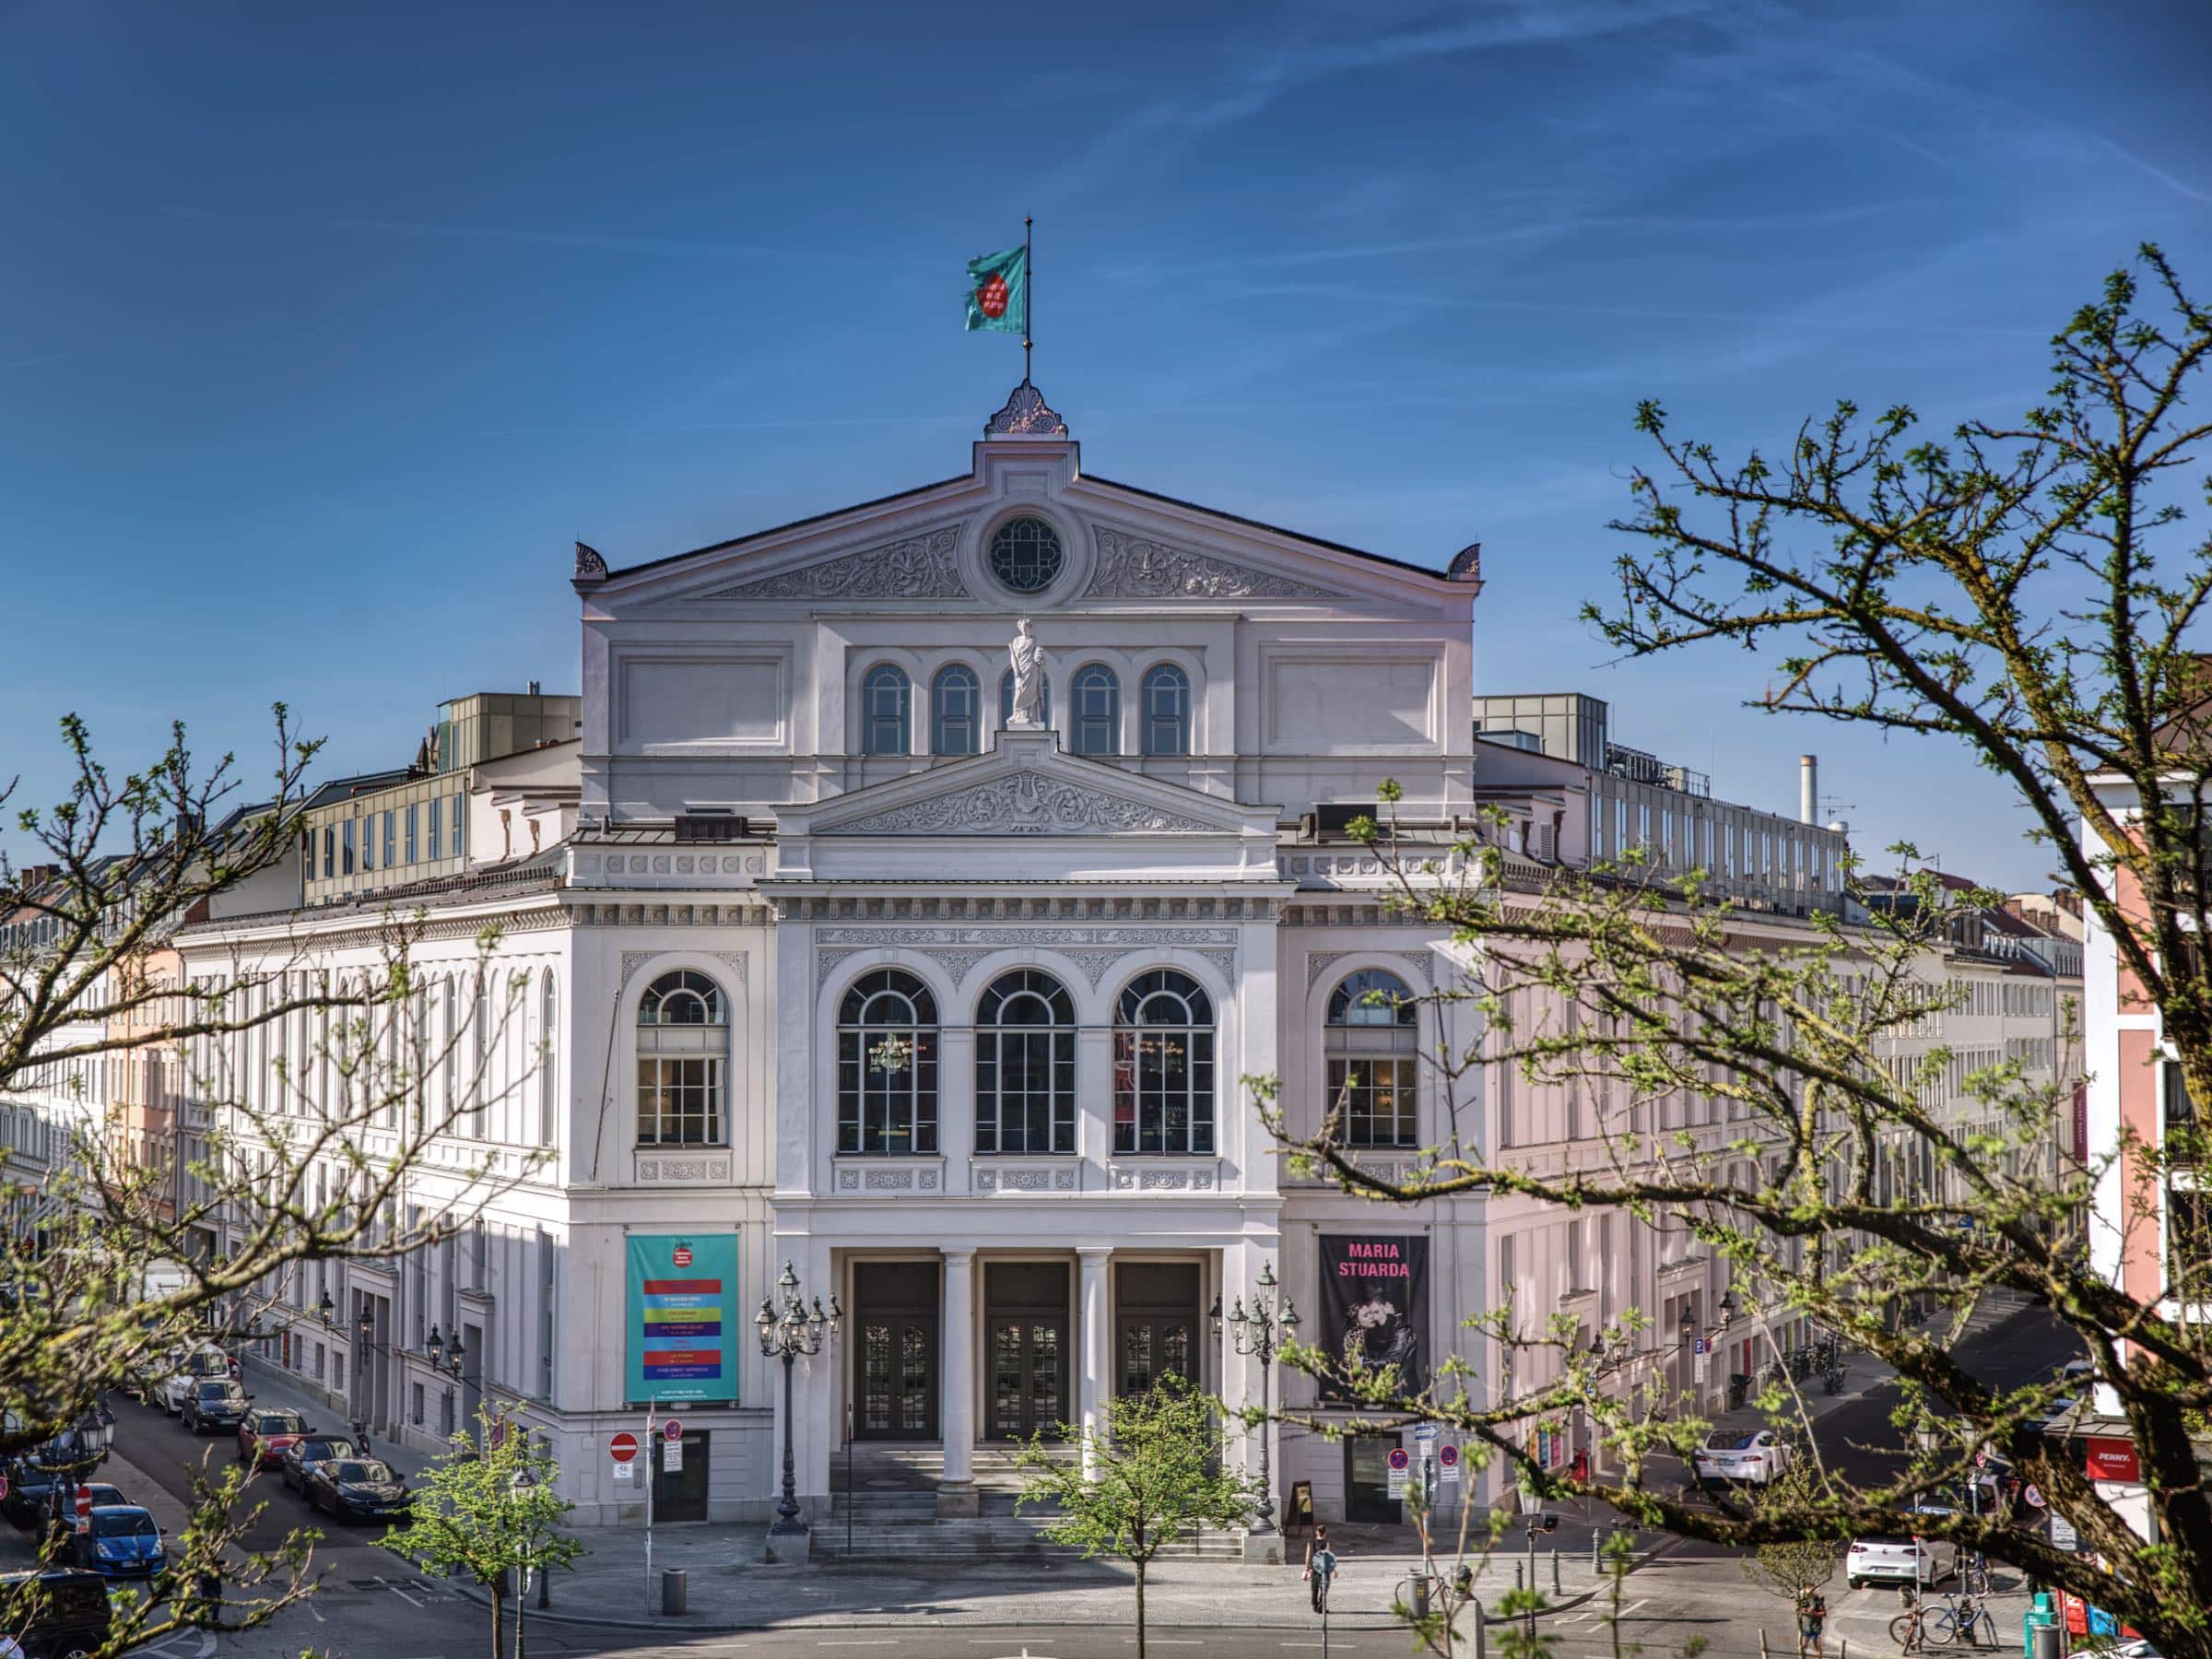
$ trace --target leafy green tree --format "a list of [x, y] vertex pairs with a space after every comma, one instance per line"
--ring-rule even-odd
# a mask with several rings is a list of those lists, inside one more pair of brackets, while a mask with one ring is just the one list
[[464, 1432], [418, 1477], [412, 1515], [406, 1524], [387, 1533], [381, 1544], [428, 1572], [464, 1572], [487, 1591], [491, 1604], [491, 1659], [506, 1659], [505, 1606], [511, 1586], [515, 1599], [513, 1659], [524, 1659], [524, 1591], [529, 1575], [566, 1566], [582, 1553], [582, 1544], [558, 1530], [571, 1507], [555, 1489], [559, 1464], [526, 1434], [485, 1406], [478, 1409], [481, 1449]]
[[[1147, 1393], [1117, 1396], [1107, 1406], [1104, 1433], [1062, 1425], [1057, 1438], [1077, 1442], [1083, 1460], [1072, 1460], [1039, 1437], [1018, 1450], [1016, 1464], [1027, 1476], [1017, 1505], [1052, 1504], [1057, 1511], [1041, 1520], [1039, 1532], [1053, 1542], [1080, 1550], [1086, 1559], [1107, 1557], [1128, 1561], [1134, 1568], [1137, 1656], [1146, 1653], [1146, 1594], [1148, 1565], [1164, 1547], [1190, 1527], [1241, 1527], [1253, 1509], [1254, 1488], [1219, 1462], [1222, 1415], [1219, 1403], [1171, 1372]], [[1088, 1477], [1082, 1461], [1095, 1465]]]
[[[1905, 846], [1893, 882], [1850, 876], [1865, 921], [1765, 916], [1715, 898], [1704, 871], [1664, 879], [1633, 850], [1610, 867], [1534, 876], [1485, 835], [1445, 845], [1392, 825], [1393, 785], [1362, 833], [1398, 870], [1398, 912], [1452, 938], [1469, 977], [1437, 993], [1483, 1034], [1440, 1062], [1453, 1079], [1483, 1071], [1580, 1093], [1592, 1109], [1591, 1151], [1547, 1165], [1453, 1125], [1408, 1176], [1371, 1168], [1329, 1123], [1304, 1135], [1254, 1080], [1294, 1162], [1369, 1197], [1407, 1206], [1469, 1192], [1525, 1197], [1688, 1237], [1726, 1265], [1739, 1318], [1807, 1318], [1895, 1368], [1902, 1394], [1888, 1457], [1865, 1481], [1687, 1498], [1679, 1465], [1707, 1428], [1664, 1378], [1676, 1339], [1643, 1308], [1594, 1332], [1565, 1316], [1498, 1308], [1482, 1319], [1493, 1353], [1547, 1352], [1487, 1378], [1447, 1363], [1419, 1400], [1371, 1375], [1353, 1379], [1360, 1403], [1450, 1423], [1541, 1498], [1594, 1495], [1649, 1525], [1741, 1547], [1914, 1531], [1947, 1538], [2113, 1611], [2175, 1659], [2212, 1659], [2212, 1492], [2201, 1477], [2212, 1406], [2212, 1219], [2192, 1176], [2212, 1147], [2212, 883], [2206, 796], [2212, 788], [2212, 539], [2185, 520], [2212, 438], [2201, 372], [2212, 349], [2212, 314], [2149, 246], [2054, 336], [2047, 393], [2023, 415], [1929, 436], [1902, 405], [1869, 418], [1850, 402], [1733, 461], [1647, 403], [1637, 417], [1658, 462], [1633, 476], [1618, 602], [1588, 610], [1607, 642], [1634, 657], [1724, 651], [1756, 664], [1751, 707], [1888, 734], [1929, 767], [1975, 766], [2004, 780], [2029, 836], [2113, 945], [2124, 1015], [2148, 1015], [2182, 1077], [2155, 1140], [2126, 1131], [2075, 1171], [2054, 1159], [2071, 1078], [2009, 1055], [1984, 1064], [1943, 1046], [1900, 1058], [1961, 996], [1942, 959], [2002, 897], [1945, 885]], [[2093, 1376], [1991, 1385], [1950, 1351], [1967, 1312], [1992, 1289], [2041, 1300], [2088, 1359]], [[2124, 1422], [2147, 1488], [2147, 1539], [2096, 1486], [2045, 1425], [2093, 1400]], [[1919, 1496], [1963, 1490], [1983, 1449], [1999, 1449], [2080, 1535], [2078, 1553], [1992, 1513], [1912, 1514]], [[1538, 1464], [1527, 1430], [1580, 1415], [1602, 1453], [1582, 1480]], [[2101, 1179], [2122, 1196], [2099, 1218], [2101, 1266], [2085, 1253], [2078, 1226]], [[1758, 1403], [1811, 1443], [1804, 1402], [1783, 1384]], [[1658, 1103], [1712, 1101], [1669, 1128]], [[2117, 1283], [2108, 1258], [2124, 1250], [2136, 1265]]]

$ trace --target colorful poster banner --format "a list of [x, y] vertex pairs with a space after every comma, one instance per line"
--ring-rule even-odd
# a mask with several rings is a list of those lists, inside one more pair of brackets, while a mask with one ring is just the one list
[[[1319, 1242], [1322, 1306], [1315, 1345], [1362, 1361], [1369, 1370], [1395, 1366], [1398, 1394], [1417, 1394], [1428, 1386], [1428, 1241], [1425, 1238], [1362, 1233], [1356, 1235], [1321, 1235]], [[1332, 1371], [1320, 1377], [1323, 1399], [1342, 1401], [1352, 1397], [1342, 1376]]]
[[742, 1327], [738, 1306], [737, 1239], [733, 1232], [627, 1237], [626, 1399], [633, 1403], [698, 1400], [737, 1401], [737, 1353], [732, 1342]]

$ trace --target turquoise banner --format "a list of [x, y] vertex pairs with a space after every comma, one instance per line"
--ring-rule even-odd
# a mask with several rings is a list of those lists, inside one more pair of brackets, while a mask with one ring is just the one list
[[737, 1302], [737, 1238], [732, 1233], [629, 1236], [626, 1311], [627, 1400], [634, 1403], [684, 1401], [735, 1402], [738, 1396], [735, 1338], [746, 1327]]

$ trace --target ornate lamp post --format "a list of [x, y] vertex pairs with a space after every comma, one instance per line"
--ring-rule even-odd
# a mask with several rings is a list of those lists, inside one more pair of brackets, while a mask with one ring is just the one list
[[764, 1299], [756, 1319], [762, 1356], [782, 1359], [783, 1370], [782, 1489], [771, 1535], [788, 1535], [806, 1534], [796, 1495], [793, 1424], [794, 1371], [796, 1359], [820, 1353], [826, 1331], [843, 1313], [833, 1292], [827, 1312], [818, 1295], [810, 1312], [799, 1295], [799, 1280], [788, 1261], [776, 1287], [782, 1301], [780, 1314], [771, 1299]]
[[[1240, 1296], [1227, 1317], [1237, 1354], [1258, 1359], [1262, 1375], [1262, 1408], [1269, 1418], [1272, 1415], [1272, 1364], [1281, 1346], [1292, 1337], [1300, 1321], [1287, 1294], [1278, 1296], [1279, 1287], [1269, 1264], [1264, 1262], [1249, 1312]], [[1274, 1533], [1270, 1441], [1265, 1423], [1259, 1435], [1260, 1493], [1252, 1535], [1264, 1536]], [[1224, 1318], [1218, 1294], [1210, 1312], [1216, 1337], [1221, 1334]]]
[[[425, 1341], [425, 1350], [434, 1371], [441, 1371], [457, 1382], [462, 1378], [465, 1359], [465, 1347], [458, 1329], [451, 1339], [450, 1347], [444, 1342], [437, 1326], [433, 1324]], [[449, 1417], [453, 1415], [450, 1406], [455, 1396], [454, 1387], [448, 1385], [443, 1392], [449, 1406]], [[444, 1361], [441, 1365], [441, 1351]]]

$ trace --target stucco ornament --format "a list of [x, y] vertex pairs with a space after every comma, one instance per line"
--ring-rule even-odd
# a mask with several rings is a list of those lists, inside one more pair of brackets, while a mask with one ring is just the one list
[[1041, 724], [1044, 654], [1041, 645], [1032, 636], [1030, 620], [1025, 617], [1017, 622], [1018, 632], [1008, 650], [1013, 680], [1009, 729], [1040, 729]]
[[956, 567], [957, 530], [946, 526], [863, 552], [842, 556], [701, 594], [704, 599], [838, 598], [940, 598], [967, 596], [968, 591]]
[[1135, 597], [1334, 598], [1341, 595], [1308, 583], [1100, 525], [1095, 531], [1099, 560], [1087, 592], [1091, 596]]
[[976, 785], [823, 828], [826, 834], [919, 833], [981, 835], [1085, 834], [1106, 832], [1204, 832], [1214, 827], [1132, 799], [1072, 783], [1033, 770], [1023, 770]]

